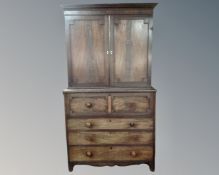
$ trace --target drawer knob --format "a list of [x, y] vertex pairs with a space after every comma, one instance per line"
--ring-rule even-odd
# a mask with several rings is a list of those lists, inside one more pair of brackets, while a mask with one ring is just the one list
[[134, 127], [135, 125], [136, 124], [132, 122], [128, 124], [131, 126], [129, 127]]
[[87, 151], [86, 154], [87, 157], [92, 157], [93, 154], [91, 153], [93, 152]]
[[133, 157], [136, 157], [137, 155], [138, 154], [134, 151], [131, 151], [130, 155]]
[[90, 122], [86, 122], [85, 125], [86, 127], [91, 128], [93, 124]]
[[89, 102], [84, 105], [88, 108], [90, 108], [94, 105], [93, 104]]

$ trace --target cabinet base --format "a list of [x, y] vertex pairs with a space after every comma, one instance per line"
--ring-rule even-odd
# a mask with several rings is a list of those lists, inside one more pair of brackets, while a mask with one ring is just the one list
[[149, 166], [150, 171], [154, 172], [155, 170], [155, 165], [154, 161], [149, 161], [147, 162], [79, 162], [81, 163], [77, 162], [69, 162], [68, 165], [69, 171], [72, 172], [75, 165], [87, 165], [99, 167], [106, 166], [127, 166], [131, 165], [146, 164]]
[[155, 170], [155, 162], [154, 161], [150, 161], [148, 164], [150, 169], [150, 171], [154, 172]]

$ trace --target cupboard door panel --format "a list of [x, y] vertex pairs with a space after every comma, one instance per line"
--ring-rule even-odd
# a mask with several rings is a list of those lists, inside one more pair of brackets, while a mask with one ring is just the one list
[[69, 80], [70, 86], [81, 86], [79, 87], [88, 86], [106, 86], [108, 83], [108, 65], [106, 57], [106, 37], [106, 25], [104, 16], [89, 16], [85, 17], [69, 17], [67, 25], [68, 34], [67, 38], [68, 40], [69, 74], [70, 79]]
[[148, 63], [149, 29], [149, 23], [146, 17], [142, 17], [117, 16], [113, 18], [113, 35], [112, 33], [113, 39], [113, 44], [114, 51], [112, 65], [112, 70], [111, 74], [112, 80], [111, 80], [113, 85], [128, 86], [126, 85], [133, 86], [146, 86], [148, 83]]

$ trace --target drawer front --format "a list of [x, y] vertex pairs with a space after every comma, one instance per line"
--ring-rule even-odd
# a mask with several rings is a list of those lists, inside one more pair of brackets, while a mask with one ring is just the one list
[[111, 132], [103, 131], [99, 132], [83, 131], [76, 131], [72, 132], [69, 132], [68, 135], [68, 139], [69, 145], [98, 145], [100, 144], [105, 145], [109, 144], [110, 145], [114, 144], [121, 145], [127, 145], [146, 144], [152, 144], [153, 142], [153, 133], [151, 132], [136, 131], [128, 132]]
[[113, 147], [108, 146], [100, 147], [102, 146], [92, 147], [87, 146], [85, 147], [79, 147], [75, 146], [69, 148], [70, 157], [70, 161], [76, 162], [91, 161], [128, 161], [145, 160], [149, 160], [153, 159], [153, 147], [147, 146], [135, 146], [131, 147], [123, 146], [111, 146]]
[[153, 118], [89, 118], [81, 119], [77, 118], [79, 119], [69, 119], [67, 122], [68, 131], [69, 130], [89, 130], [108, 129], [113, 130], [113, 129], [117, 130], [118, 129], [137, 130], [152, 130], [153, 128]]
[[154, 98], [153, 93], [138, 93], [134, 94], [130, 93], [125, 93], [123, 94], [113, 94], [112, 97], [112, 112], [117, 113], [151, 113], [153, 110], [154, 102]]
[[68, 104], [69, 112], [71, 115], [80, 114], [96, 114], [101, 113], [99, 114], [107, 113], [107, 105], [108, 107], [107, 95], [101, 94], [85, 94], [81, 95], [77, 94], [70, 94], [68, 98]]

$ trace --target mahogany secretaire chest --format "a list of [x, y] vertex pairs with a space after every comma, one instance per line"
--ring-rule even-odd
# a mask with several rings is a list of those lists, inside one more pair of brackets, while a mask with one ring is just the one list
[[152, 3], [148, 4], [110, 4], [84, 5], [64, 6], [65, 28], [68, 63], [68, 88], [64, 90], [68, 159], [69, 171], [73, 170], [74, 165], [83, 164], [98, 166], [107, 166], [119, 165], [121, 166], [144, 163], [149, 165], [151, 171], [154, 171], [155, 155], [155, 95], [156, 91], [151, 85], [152, 33], [153, 27], [153, 9], [156, 4]]

